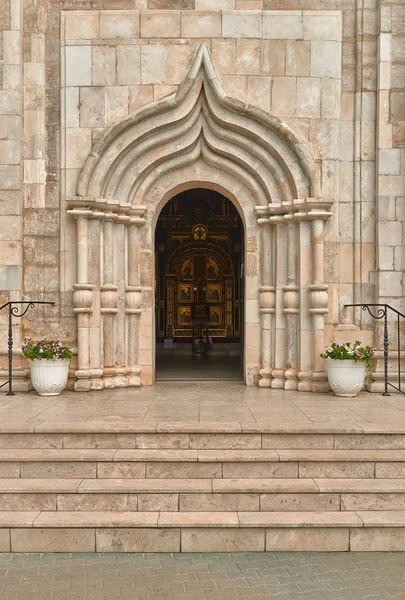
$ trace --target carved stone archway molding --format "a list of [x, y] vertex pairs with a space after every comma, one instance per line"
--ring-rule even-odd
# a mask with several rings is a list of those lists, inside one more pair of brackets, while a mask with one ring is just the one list
[[227, 195], [238, 208], [245, 227], [246, 296], [245, 301], [245, 381], [267, 387], [321, 391], [327, 387], [323, 363], [318, 357], [323, 345], [324, 316], [328, 305], [327, 287], [323, 281], [323, 242], [324, 220], [330, 217], [331, 201], [321, 200], [311, 146], [277, 118], [259, 109], [227, 96], [220, 83], [207, 48], [202, 44], [197, 51], [186, 78], [175, 93], [127, 116], [108, 129], [95, 144], [82, 169], [75, 197], [67, 199], [68, 213], [77, 220], [77, 282], [74, 287], [74, 307], [78, 321], [78, 366], [75, 389], [84, 390], [152, 383], [154, 375], [154, 231], [160, 209], [176, 192], [193, 187], [209, 187]]

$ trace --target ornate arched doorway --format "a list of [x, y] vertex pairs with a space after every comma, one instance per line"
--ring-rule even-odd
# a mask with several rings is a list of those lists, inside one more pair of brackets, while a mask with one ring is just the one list
[[244, 241], [242, 221], [235, 207], [230, 200], [218, 192], [202, 188], [194, 188], [175, 195], [163, 208], [157, 221], [155, 237], [155, 324], [156, 346], [156, 378], [160, 380], [239, 379], [243, 377], [243, 351], [241, 344], [243, 333], [243, 297]]
[[75, 389], [85, 390], [153, 383], [155, 376], [154, 233], [161, 209], [177, 194], [196, 187], [215, 190], [232, 201], [243, 221], [245, 237], [245, 310], [244, 379], [247, 384], [278, 388], [320, 391], [328, 389], [324, 364], [319, 355], [324, 346], [324, 316], [328, 311], [328, 297], [323, 265], [324, 221], [331, 216], [331, 201], [320, 198], [316, 167], [310, 144], [278, 119], [259, 109], [226, 96], [206, 48], [203, 44], [198, 50], [186, 78], [175, 93], [129, 115], [108, 129], [96, 142], [82, 169], [75, 197], [66, 199], [69, 215], [77, 220], [76, 269], [73, 303], [78, 325], [78, 364]]

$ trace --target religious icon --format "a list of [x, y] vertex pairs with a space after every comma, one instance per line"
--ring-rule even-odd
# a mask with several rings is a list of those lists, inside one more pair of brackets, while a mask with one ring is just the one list
[[192, 230], [192, 236], [195, 241], [204, 241], [207, 239], [208, 235], [208, 230], [206, 226], [200, 223], [196, 225], [195, 225]]
[[179, 307], [178, 312], [178, 322], [181, 324], [191, 324], [191, 309], [188, 305], [187, 307]]
[[186, 280], [189, 279], [193, 279], [194, 273], [194, 268], [193, 259], [188, 259], [188, 260], [184, 262], [181, 268], [181, 277]]
[[192, 300], [192, 286], [187, 284], [184, 285], [180, 284], [178, 288], [178, 300], [181, 302], [191, 302]]
[[219, 273], [219, 269], [217, 263], [211, 259], [207, 259], [206, 264], [206, 279], [209, 280], [214, 280], [218, 278]]
[[192, 306], [192, 318], [196, 320], [208, 320], [209, 316], [209, 314], [208, 305], [204, 303], [199, 304], [195, 303]]
[[212, 324], [218, 324], [222, 322], [222, 320], [221, 307], [210, 307], [210, 312], [209, 323]]
[[210, 302], [216, 302], [221, 301], [221, 285], [219, 284], [208, 284], [207, 287], [207, 300]]

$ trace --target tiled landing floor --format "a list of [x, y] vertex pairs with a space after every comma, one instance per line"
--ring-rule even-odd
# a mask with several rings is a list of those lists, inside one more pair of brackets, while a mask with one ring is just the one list
[[405, 553], [240, 553], [236, 554], [101, 554], [0, 555], [0, 597], [4, 600], [236, 600], [240, 598], [255, 600], [265, 599], [290, 600], [374, 600], [403, 599], [405, 582]]
[[380, 431], [405, 432], [405, 396], [393, 395], [389, 397], [363, 392], [356, 398], [338, 398], [331, 394], [317, 394], [251, 387], [246, 387], [240, 382], [161, 382], [152, 387], [108, 390], [85, 393], [64, 392], [60, 397], [40, 397], [34, 392], [16, 394], [13, 398], [0, 393], [0, 430], [15, 425], [34, 426], [44, 422], [61, 423], [93, 423], [96, 431], [99, 423], [135, 422], [151, 425], [173, 423], [180, 429], [182, 424], [194, 424], [222, 426], [226, 424], [249, 429], [258, 426], [302, 431], [316, 429], [338, 431], [340, 427], [346, 430], [376, 432]]
[[242, 368], [239, 356], [234, 357], [209, 355], [200, 359], [193, 359], [190, 350], [190, 354], [183, 356], [158, 355], [156, 362], [156, 379], [159, 381], [175, 381], [216, 380], [231, 380], [242, 381]]

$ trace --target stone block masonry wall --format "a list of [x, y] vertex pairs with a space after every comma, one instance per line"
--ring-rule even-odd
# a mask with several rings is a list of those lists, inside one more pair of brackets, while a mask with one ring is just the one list
[[[57, 301], [54, 309], [36, 309], [28, 315], [21, 333], [19, 321], [15, 327], [17, 346], [22, 335], [59, 337], [76, 347], [76, 322], [72, 301], [76, 256], [76, 231], [74, 221], [66, 214], [65, 196], [75, 196], [78, 176], [92, 145], [109, 126], [128, 114], [175, 91], [186, 74], [197, 47], [205, 42], [227, 94], [274, 114], [312, 144], [324, 199], [334, 200], [333, 217], [325, 224], [325, 282], [329, 287], [329, 312], [325, 317], [325, 342], [338, 335], [355, 335], [356, 325], [369, 330], [371, 342], [375, 322], [342, 310], [343, 303], [385, 301], [403, 310], [403, 251], [405, 207], [405, 3], [397, 0], [2, 0], [0, 12], [0, 303], [21, 297]], [[0, 369], [5, 367], [6, 334], [4, 317], [0, 315]], [[97, 263], [92, 278], [97, 282]]]
[[378, 291], [381, 301], [392, 304], [404, 312], [403, 298], [404, 290], [403, 270], [404, 266], [404, 254], [403, 243], [405, 236], [405, 66], [405, 3], [383, 2], [380, 10], [381, 30], [379, 37], [378, 59], [379, 63], [378, 76], [378, 179], [377, 202], [378, 224], [377, 232], [378, 238], [377, 263], [379, 272]]
[[[400, 311], [405, 312], [404, 296], [405, 282], [404, 276], [405, 258], [404, 250], [405, 230], [405, 3], [398, 1], [382, 0], [379, 10], [380, 29], [378, 39], [377, 104], [377, 176], [376, 205], [377, 225], [376, 229], [377, 239], [376, 252], [377, 274], [376, 280], [378, 301], [392, 305]], [[397, 324], [395, 314], [390, 314], [389, 334], [391, 347], [397, 347]], [[401, 347], [405, 348], [405, 320], [401, 320]], [[383, 329], [381, 325], [377, 330], [377, 346], [382, 347]], [[381, 380], [383, 368], [381, 359], [374, 377], [376, 381]], [[370, 387], [372, 391], [379, 389], [378, 383], [373, 383]], [[398, 367], [394, 364], [390, 366], [395, 375]]]
[[[22, 8], [20, 0], [5, 0], [0, 5], [0, 306], [11, 300], [19, 300], [21, 296], [22, 282], [22, 194], [23, 183], [22, 162], [23, 151], [21, 135], [23, 122], [22, 113], [22, 89], [21, 85], [23, 70]], [[7, 320], [5, 314], [0, 314], [0, 374], [6, 365], [3, 357], [7, 347]], [[21, 340], [20, 323], [14, 327], [14, 334], [17, 344]]]
[[[354, 2], [320, 4], [321, 11], [314, 11], [315, 4], [301, 8], [302, 3], [289, 4], [286, 10], [231, 10], [263, 8], [260, 3], [210, 2], [206, 0], [189, 7], [197, 10], [177, 10], [183, 5], [175, 2], [148, 4], [149, 10], [65, 12], [65, 56], [66, 196], [74, 196], [81, 167], [94, 142], [104, 129], [129, 113], [175, 91], [187, 72], [192, 57], [199, 43], [207, 44], [224, 87], [229, 95], [272, 113], [311, 142], [317, 162], [323, 197], [335, 200], [334, 219], [327, 224], [326, 251], [326, 282], [329, 286], [331, 300], [325, 335], [331, 339], [336, 325], [341, 319], [341, 303], [354, 301], [355, 224], [354, 209], [354, 126], [356, 32]], [[363, 206], [363, 217], [367, 225], [365, 239], [357, 238], [365, 259], [361, 263], [361, 284], [364, 300], [372, 301], [374, 288], [370, 284], [370, 271], [374, 271], [374, 216], [373, 191], [367, 189], [368, 201]], [[374, 157], [373, 120], [367, 126], [368, 157], [370, 166], [368, 181], [373, 179]], [[368, 70], [372, 73], [374, 36], [367, 51]], [[73, 238], [67, 248], [70, 255], [76, 250]], [[70, 286], [75, 282], [71, 279], [66, 283]]]
[[198, 45], [203, 42], [208, 45], [226, 91], [232, 96], [252, 104], [277, 116], [313, 143], [320, 170], [324, 170], [325, 195], [335, 194], [336, 169], [331, 167], [338, 159], [338, 129], [340, 109], [341, 45], [341, 13], [316, 14], [297, 12], [262, 13], [258, 11], [159, 11], [88, 11], [80, 13], [65, 13], [65, 53], [66, 75], [65, 84], [66, 124], [66, 196], [75, 195], [77, 178], [84, 161], [100, 131], [142, 106], [174, 92], [186, 74], [192, 57]]
[[[60, 293], [59, 252], [60, 226], [60, 98], [59, 74], [60, 62], [59, 24], [60, 4], [52, 1], [10, 0], [0, 4], [0, 25], [1, 37], [0, 52], [2, 77], [0, 81], [0, 305], [10, 300], [30, 299], [55, 301], [57, 307], [44, 309], [36, 308], [29, 312], [23, 323], [15, 318], [14, 335], [14, 365], [17, 369], [21, 365], [19, 348], [23, 336], [44, 337], [59, 337], [71, 343], [75, 342], [75, 324], [71, 310], [63, 310], [67, 299]], [[6, 314], [0, 314], [0, 379], [7, 362], [7, 329]], [[22, 389], [27, 386], [17, 381], [16, 387]]]
[[60, 203], [59, 171], [60, 141], [57, 124], [59, 116], [59, 79], [58, 75], [59, 54], [56, 42], [59, 36], [59, 29], [53, 18], [55, 11], [55, 2], [43, 2], [37, 3], [25, 1], [23, 19], [24, 31], [24, 76], [23, 80], [24, 126], [22, 135], [24, 152], [23, 211], [23, 296], [34, 300], [55, 301], [55, 308], [43, 308], [37, 307], [29, 312], [24, 323], [24, 335], [40, 338], [46, 335], [50, 338], [61, 336], [65, 337], [66, 333], [60, 320], [59, 271]]

